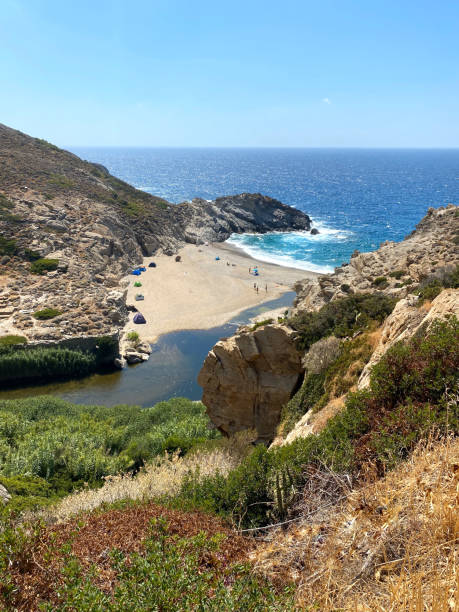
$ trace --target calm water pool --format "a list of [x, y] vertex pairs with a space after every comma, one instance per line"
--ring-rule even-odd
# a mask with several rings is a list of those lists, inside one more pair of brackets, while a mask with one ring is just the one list
[[125, 369], [92, 375], [83, 379], [45, 384], [0, 391], [0, 399], [20, 398], [47, 394], [57, 396], [78, 404], [101, 404], [105, 405], [134, 404], [146, 407], [173, 396], [182, 396], [197, 400], [201, 398], [202, 391], [196, 381], [197, 376], [208, 351], [219, 339], [233, 334], [238, 326], [247, 322], [253, 317], [265, 311], [284, 306], [289, 308], [295, 296], [295, 292], [288, 292], [279, 298], [246, 310], [241, 313], [225, 325], [207, 330], [190, 330], [174, 332], [163, 335], [153, 347], [153, 351], [148, 361]]

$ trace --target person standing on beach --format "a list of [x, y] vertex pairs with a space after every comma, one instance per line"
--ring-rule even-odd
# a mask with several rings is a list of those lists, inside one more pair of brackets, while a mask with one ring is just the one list
[[259, 291], [259, 287], [257, 285], [256, 287], [257, 295]]
[[266, 294], [267, 292], [267, 285], [266, 283], [265, 288]]

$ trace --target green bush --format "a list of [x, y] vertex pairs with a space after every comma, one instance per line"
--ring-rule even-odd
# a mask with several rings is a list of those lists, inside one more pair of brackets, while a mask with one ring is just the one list
[[51, 378], [73, 378], [85, 376], [94, 371], [96, 367], [96, 357], [90, 354], [63, 348], [37, 348], [25, 350], [7, 350], [3, 349], [0, 353], [0, 381], [29, 380], [39, 379], [43, 380]]
[[0, 350], [3, 348], [12, 346], [20, 344], [26, 344], [28, 341], [26, 337], [17, 335], [8, 335], [0, 337]]
[[[176, 398], [145, 409], [135, 406], [118, 406], [112, 407], [75, 405], [56, 398], [43, 396], [38, 398], [0, 401], [0, 482], [25, 478], [22, 494], [25, 498], [41, 496], [61, 495], [86, 482], [96, 487], [104, 476], [137, 469], [147, 461], [167, 450], [174, 451], [180, 448], [183, 453], [205, 440], [215, 439], [221, 435], [214, 429], [210, 429], [204, 406], [200, 403], [182, 398]], [[44, 483], [39, 479], [45, 479], [48, 494], [30, 488]]]
[[[171, 536], [166, 520], [153, 520], [150, 533], [143, 544], [144, 550], [127, 554], [117, 549], [107, 551], [110, 562], [109, 570], [114, 576], [115, 587], [112, 594], [100, 585], [101, 580], [93, 580], [97, 573], [96, 566], [88, 572], [71, 552], [71, 546], [67, 545], [60, 554], [66, 560], [63, 567], [53, 564], [49, 574], [59, 583], [58, 592], [49, 587], [39, 607], [44, 610], [64, 610], [125, 612], [130, 611], [182, 611], [287, 612], [294, 609], [293, 589], [289, 586], [277, 589], [267, 581], [256, 575], [248, 564], [225, 563], [228, 536], [222, 533], [209, 536], [205, 531], [193, 537]], [[16, 608], [14, 598], [17, 594], [17, 589], [11, 588], [11, 609]]]
[[396, 270], [390, 273], [389, 274], [390, 277], [395, 279], [398, 280], [402, 278], [406, 273], [404, 270]]
[[75, 185], [74, 181], [61, 174], [52, 174], [49, 180], [49, 185], [57, 187], [61, 189], [72, 189]]
[[256, 322], [252, 327], [251, 330], [253, 331], [259, 328], [260, 327], [273, 323], [273, 319], [271, 318], [269, 318], [264, 320]]
[[315, 408], [325, 392], [324, 387], [326, 372], [317, 374], [312, 373], [307, 375], [300, 389], [288, 403], [284, 407], [281, 414], [282, 430], [284, 435], [291, 431], [300, 418], [310, 410]]
[[52, 308], [46, 308], [39, 311], [37, 311], [32, 315], [38, 320], [48, 320], [53, 318], [61, 314], [62, 314], [62, 312], [56, 309]]
[[425, 301], [431, 301], [440, 294], [444, 288], [459, 288], [459, 265], [451, 272], [443, 270], [439, 270], [434, 274], [422, 280], [415, 292], [419, 297], [418, 306], [422, 305]]
[[30, 269], [32, 273], [42, 275], [49, 271], [53, 271], [57, 269], [59, 264], [59, 259], [51, 259], [41, 258], [36, 260], [31, 263]]
[[132, 331], [128, 333], [126, 337], [128, 341], [138, 344], [140, 337], [137, 331]]
[[373, 285], [378, 288], [383, 289], [387, 287], [389, 283], [388, 282], [386, 277], [384, 276], [379, 276], [381, 277], [376, 277], [373, 281]]
[[28, 248], [27, 247], [24, 251], [24, 257], [29, 261], [35, 261], [39, 259], [41, 257], [39, 253]]
[[0, 237], [0, 256], [2, 256], [6, 255], [11, 257], [12, 256], [16, 254], [17, 250], [17, 248], [16, 241], [12, 239], [7, 239], [1, 236]]
[[313, 343], [326, 336], [333, 335], [340, 337], [350, 336], [357, 331], [367, 328], [372, 321], [382, 322], [392, 311], [396, 301], [383, 294], [355, 294], [328, 303], [317, 312], [310, 312], [304, 311], [296, 315], [289, 320], [291, 327], [299, 332], [298, 345], [301, 350], [307, 350]]

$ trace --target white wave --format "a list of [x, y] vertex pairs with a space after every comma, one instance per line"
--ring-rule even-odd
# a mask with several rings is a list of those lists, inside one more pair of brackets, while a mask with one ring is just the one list
[[233, 236], [226, 241], [239, 248], [252, 257], [258, 260], [279, 265], [279, 266], [296, 268], [298, 269], [320, 273], [329, 273], [333, 272], [334, 268], [330, 266], [322, 265], [318, 265], [303, 259], [299, 260], [288, 255], [282, 254], [274, 254], [254, 245], [249, 245], [245, 243], [241, 237]]
[[311, 219], [312, 223], [312, 227], [317, 229], [320, 234], [313, 236], [314, 239], [329, 238], [329, 237], [340, 240], [346, 240], [352, 235], [352, 231], [329, 227], [325, 222], [318, 219]]

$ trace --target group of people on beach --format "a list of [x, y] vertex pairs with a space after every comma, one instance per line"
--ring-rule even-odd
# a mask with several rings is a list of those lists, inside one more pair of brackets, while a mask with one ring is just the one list
[[[258, 268], [254, 268], [253, 271], [251, 267], [249, 267], [249, 274], [251, 274], [256, 271], [256, 275], [258, 276]], [[257, 283], [254, 283], [253, 287], [256, 292], [259, 293], [259, 287]], [[265, 292], [267, 293], [268, 290], [267, 285], [266, 283], [265, 285]]]
[[[256, 282], [255, 284], [254, 282], [254, 289], [258, 294], [259, 292], [259, 287]], [[265, 291], [267, 294], [267, 284], [265, 284]]]

